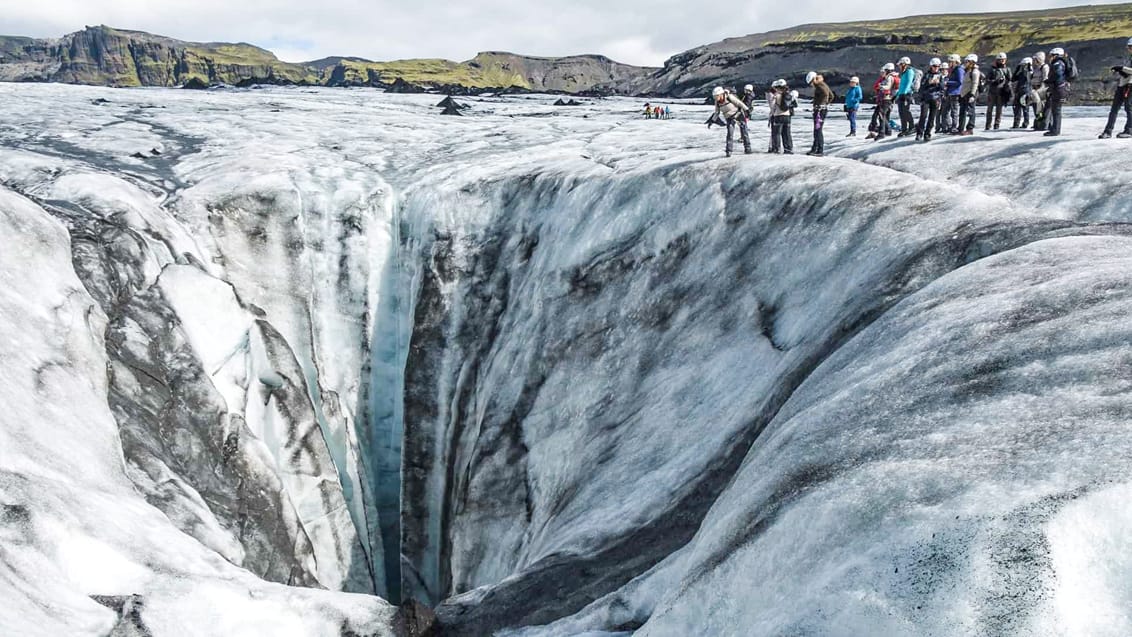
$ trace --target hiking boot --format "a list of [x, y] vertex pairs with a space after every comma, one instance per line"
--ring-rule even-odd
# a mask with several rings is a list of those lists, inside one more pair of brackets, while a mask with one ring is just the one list
[[1132, 132], [1126, 131], [1124, 131], [1117, 135], [1116, 137], [1121, 139], [1125, 139], [1132, 138]]
[[1044, 136], [1049, 137], [1058, 136], [1058, 134], [1052, 131], [1048, 131], [1044, 133]]
[[971, 136], [975, 133], [972, 129], [968, 129], [963, 131], [959, 134], [962, 136]]
[[922, 134], [917, 134], [915, 138], [916, 141], [922, 141], [924, 137]]
[[856, 132], [850, 132], [850, 133], [845, 136], [847, 137], [856, 137]]
[[1109, 131], [1103, 131], [1098, 137], [1098, 139], [1108, 139], [1112, 137], [1112, 133]]
[[870, 140], [874, 139], [877, 137], [876, 133], [870, 132], [866, 138], [864, 139]]

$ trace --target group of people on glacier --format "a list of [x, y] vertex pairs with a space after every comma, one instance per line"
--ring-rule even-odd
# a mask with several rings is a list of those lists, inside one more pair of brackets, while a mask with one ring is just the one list
[[[1059, 47], [1024, 58], [1011, 70], [1006, 53], [999, 53], [986, 73], [980, 68], [977, 54], [962, 57], [952, 54], [946, 62], [933, 57], [924, 69], [915, 69], [908, 57], [884, 65], [873, 87], [876, 104], [866, 139], [881, 140], [893, 135], [927, 141], [935, 134], [974, 135], [980, 94], [986, 94], [985, 131], [996, 130], [1001, 126], [1004, 111], [1010, 106], [1013, 116], [1012, 129], [1043, 131], [1047, 137], [1061, 134], [1062, 108], [1078, 75], [1076, 62]], [[757, 101], [754, 87], [749, 83], [738, 96], [720, 86], [713, 90], [715, 110], [707, 125], [719, 124], [727, 128], [725, 154], [731, 157], [736, 129], [746, 154], [752, 153], [748, 124]], [[790, 89], [785, 79], [774, 80], [764, 97], [769, 108], [770, 144], [767, 152], [793, 154], [791, 119], [798, 107], [798, 92]], [[1125, 128], [1116, 137], [1132, 139], [1132, 37], [1127, 42], [1128, 62], [1110, 68], [1118, 76], [1107, 124], [1099, 138], [1111, 138], [1121, 110], [1126, 114]], [[813, 89], [813, 141], [808, 156], [824, 155], [824, 130], [834, 95], [820, 73], [809, 71], [804, 82]], [[859, 78], [853, 76], [843, 104], [850, 124], [849, 137], [857, 136], [857, 115], [864, 97]], [[920, 111], [916, 119], [912, 108], [918, 101]], [[895, 106], [899, 123], [891, 115]]]

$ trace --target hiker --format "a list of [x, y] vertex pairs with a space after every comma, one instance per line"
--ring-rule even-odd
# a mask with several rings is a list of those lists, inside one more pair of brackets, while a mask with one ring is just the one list
[[748, 84], [743, 87], [743, 92], [740, 98], [747, 107], [751, 113], [753, 113], [755, 98], [755, 90], [753, 84]]
[[714, 123], [718, 123], [722, 117], [727, 129], [727, 133], [725, 145], [725, 155], [729, 158], [732, 154], [733, 148], [734, 128], [738, 126], [745, 153], [752, 154], [747, 123], [750, 109], [739, 99], [721, 87], [715, 87], [712, 94], [715, 101], [715, 112], [708, 124], [709, 128]]
[[935, 134], [946, 133], [948, 126], [947, 118], [948, 104], [948, 99], [946, 86], [948, 78], [950, 77], [950, 66], [948, 62], [944, 61], [940, 66], [940, 70], [943, 80], [943, 94], [935, 128]]
[[806, 77], [806, 83], [813, 88], [812, 112], [813, 116], [813, 143], [808, 155], [820, 157], [824, 155], [824, 124], [828, 114], [828, 107], [833, 99], [833, 94], [824, 80], [823, 76], [811, 70]]
[[1103, 139], [1110, 138], [1121, 109], [1125, 112], [1126, 120], [1124, 130], [1116, 136], [1120, 138], [1132, 138], [1132, 37], [1127, 42], [1128, 59], [1125, 64], [1111, 67], [1111, 71], [1118, 76], [1118, 81], [1106, 126], [1104, 131], [1099, 137]]
[[901, 131], [897, 137], [905, 137], [913, 134], [915, 121], [913, 117], [911, 109], [914, 91], [920, 88], [915, 86], [916, 70], [912, 67], [910, 58], [902, 57], [898, 62], [900, 77], [900, 84], [895, 99], [899, 114]]
[[847, 137], [855, 137], [857, 129], [857, 115], [863, 96], [862, 90], [859, 85], [860, 81], [858, 77], [852, 76], [849, 82], [850, 87], [845, 98], [845, 108], [850, 125], [850, 131]]
[[[880, 112], [879, 108], [874, 108], [868, 129], [869, 133], [865, 139], [870, 140], [875, 138], [880, 129]], [[877, 99], [880, 93], [880, 88], [888, 73], [882, 70], [880, 77], [874, 82], [873, 87], [874, 103], [880, 104]]]
[[1030, 99], [1034, 114], [1033, 130], [1045, 130], [1048, 105], [1048, 89], [1046, 85], [1050, 70], [1049, 64], [1046, 63], [1046, 53], [1039, 51], [1033, 57], [1033, 71], [1031, 77], [1031, 84]]
[[781, 152], [787, 155], [793, 154], [793, 148], [791, 130], [791, 120], [794, 110], [797, 106], [795, 94], [788, 90], [786, 79], [776, 79], [771, 86], [771, 91], [766, 95], [770, 108], [771, 139], [768, 153], [776, 153]]
[[892, 99], [895, 92], [898, 88], [899, 79], [895, 72], [895, 65], [887, 62], [881, 69], [882, 76], [874, 86], [876, 90], [876, 134], [870, 134], [869, 138], [877, 141], [891, 135], [892, 129], [890, 116], [892, 108]]
[[916, 141], [929, 141], [932, 136], [933, 128], [935, 127], [945, 94], [945, 79], [941, 69], [941, 60], [933, 57], [929, 62], [927, 70], [922, 73], [919, 92], [920, 104], [920, 116], [916, 131]]
[[1013, 96], [1012, 103], [1014, 120], [1013, 121], [1012, 130], [1023, 128], [1029, 128], [1030, 122], [1029, 100], [1030, 88], [1030, 83], [1033, 71], [1032, 58], [1026, 56], [1015, 69], [1012, 76], [1013, 90]]
[[651, 119], [653, 111], [649, 102], [644, 105], [644, 114], [646, 119]]
[[669, 106], [665, 106], [664, 109], [664, 118], [667, 119], [671, 119], [671, 111]]
[[661, 108], [658, 106], [654, 108], [654, 119], [660, 119], [661, 115]]
[[1048, 129], [1044, 136], [1059, 136], [1061, 131], [1062, 107], [1065, 100], [1069, 97], [1071, 73], [1068, 68], [1064, 50], [1059, 47], [1050, 50], [1049, 75], [1046, 82], [1049, 106], [1048, 111]]
[[978, 67], [978, 55], [970, 54], [964, 59], [964, 72], [960, 95], [960, 105], [958, 135], [973, 135], [976, 123], [978, 90], [982, 79], [982, 74]]
[[1003, 109], [1006, 104], [1011, 102], [1012, 83], [1011, 79], [1012, 75], [1007, 65], [1009, 56], [1004, 52], [999, 52], [987, 78], [988, 96], [985, 130], [998, 130], [1001, 123]]
[[946, 83], [947, 99], [947, 133], [954, 134], [959, 134], [959, 116], [961, 101], [961, 93], [966, 71], [958, 54], [950, 54], [949, 59], [950, 74]]

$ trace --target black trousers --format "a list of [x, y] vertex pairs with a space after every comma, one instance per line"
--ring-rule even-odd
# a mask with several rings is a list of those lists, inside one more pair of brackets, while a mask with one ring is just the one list
[[818, 108], [813, 110], [813, 140], [811, 152], [818, 153], [824, 153], [824, 126], [828, 113], [827, 108]]
[[1003, 112], [1005, 104], [1009, 101], [1009, 92], [1002, 89], [998, 89], [992, 88], [989, 92], [985, 126], [985, 130], [998, 129], [1000, 126]]
[[916, 132], [918, 137], [921, 136], [926, 139], [930, 139], [939, 115], [941, 103], [940, 99], [932, 99], [930, 100], [922, 100], [920, 106], [920, 114], [919, 121]]
[[1116, 88], [1105, 130], [1106, 133], [1112, 133], [1121, 110], [1124, 110], [1126, 118], [1124, 132], [1132, 135], [1132, 85], [1125, 86]]
[[1027, 101], [1028, 90], [1016, 92], [1012, 101], [1013, 113], [1014, 118], [1013, 123], [1013, 128], [1028, 128], [1030, 119]]
[[892, 134], [890, 122], [892, 107], [892, 101], [887, 99], [882, 99], [877, 105], [877, 130], [878, 136], [883, 137], [888, 136]]
[[912, 114], [911, 108], [913, 99], [911, 94], [897, 96], [897, 104], [900, 118], [902, 134], [906, 135], [910, 134], [915, 125], [915, 120]]
[[960, 97], [959, 108], [959, 117], [958, 130], [962, 131], [967, 130], [974, 130], [976, 123], [977, 107], [975, 94]]
[[1062, 109], [1063, 103], [1068, 96], [1068, 85], [1061, 87], [1051, 87], [1048, 100], [1049, 107], [1048, 124], [1048, 131], [1056, 135], [1060, 135], [1061, 131], [1062, 115]]
[[787, 115], [778, 115], [771, 118], [771, 151], [776, 152], [782, 151], [789, 152], [793, 152], [793, 147], [791, 129], [791, 116]]

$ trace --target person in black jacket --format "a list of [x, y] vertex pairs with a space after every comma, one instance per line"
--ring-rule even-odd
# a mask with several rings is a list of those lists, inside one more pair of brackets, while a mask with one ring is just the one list
[[1032, 73], [1032, 58], [1026, 56], [1015, 69], [1012, 77], [1013, 89], [1013, 98], [1012, 102], [1014, 119], [1012, 129], [1029, 128], [1030, 124], [1030, 111], [1028, 103]]
[[916, 130], [916, 141], [929, 141], [932, 136], [946, 91], [946, 79], [941, 70], [941, 60], [937, 58], [931, 58], [928, 68], [923, 74], [919, 93], [920, 103], [920, 115]]
[[1057, 136], [1061, 134], [1062, 112], [1062, 105], [1069, 96], [1070, 92], [1066, 63], [1064, 59], [1065, 53], [1062, 48], [1058, 47], [1050, 50], [1050, 72], [1046, 84], [1049, 90], [1048, 94], [1049, 106], [1049, 120], [1048, 129], [1044, 136]]
[[1007, 65], [1007, 54], [1003, 52], [998, 54], [994, 63], [990, 70], [987, 80], [988, 84], [988, 101], [985, 130], [998, 130], [1001, 124], [1002, 114], [1005, 105], [1011, 102], [1012, 83], [1010, 70]]
[[1111, 71], [1117, 76], [1117, 84], [1109, 115], [1105, 129], [1099, 137], [1103, 139], [1110, 138], [1114, 129], [1121, 109], [1125, 112], [1126, 118], [1124, 130], [1116, 136], [1123, 139], [1132, 138], [1132, 38], [1127, 41], [1128, 61], [1124, 64], [1119, 64], [1111, 67]]

